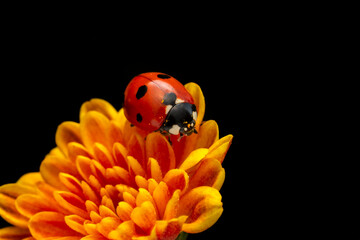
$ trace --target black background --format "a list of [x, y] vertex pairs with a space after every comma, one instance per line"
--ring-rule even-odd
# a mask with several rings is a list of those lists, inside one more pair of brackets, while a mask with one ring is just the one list
[[[213, 227], [202, 233], [189, 237], [189, 239], [214, 239], [223, 234], [249, 236], [277, 236], [284, 233], [283, 229], [287, 222], [287, 212], [283, 210], [289, 197], [283, 197], [289, 186], [283, 176], [292, 174], [292, 166], [284, 171], [285, 158], [289, 157], [288, 131], [280, 130], [280, 126], [286, 129], [290, 116], [282, 113], [289, 111], [290, 106], [286, 99], [294, 86], [285, 80], [294, 66], [289, 56], [293, 50], [286, 48], [280, 51], [276, 42], [263, 40], [272, 38], [264, 31], [260, 35], [250, 30], [239, 35], [238, 31], [221, 29], [216, 32], [205, 30], [201, 33], [172, 31], [165, 33], [164, 29], [147, 32], [136, 30], [126, 34], [122, 33], [122, 25], [115, 28], [96, 24], [81, 22], [72, 24], [59, 22], [55, 24], [47, 24], [42, 21], [22, 21], [7, 30], [2, 58], [3, 66], [1, 93], [1, 121], [2, 151], [0, 177], [0, 185], [14, 182], [25, 173], [38, 170], [43, 157], [55, 146], [55, 133], [58, 125], [64, 121], [79, 121], [79, 110], [82, 103], [93, 98], [104, 98], [118, 110], [122, 106], [124, 90], [129, 81], [138, 74], [151, 71], [163, 72], [177, 78], [181, 83], [195, 82], [200, 85], [205, 96], [206, 108], [204, 120], [214, 119], [219, 124], [220, 138], [230, 133], [234, 135], [233, 143], [223, 164], [226, 172], [226, 179], [221, 191], [225, 212]], [[296, 69], [293, 78], [299, 78], [299, 74]], [[0, 226], [7, 226], [6, 222], [2, 221]]]

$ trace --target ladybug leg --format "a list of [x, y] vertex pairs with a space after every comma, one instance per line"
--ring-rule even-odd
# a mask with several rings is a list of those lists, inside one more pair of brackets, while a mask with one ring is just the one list
[[195, 127], [193, 132], [196, 134], [198, 134], [197, 129], [196, 131]]
[[134, 124], [130, 123], [130, 127], [134, 127]]

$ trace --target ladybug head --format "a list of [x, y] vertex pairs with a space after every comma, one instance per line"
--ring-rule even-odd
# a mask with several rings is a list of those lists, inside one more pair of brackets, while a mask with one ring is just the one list
[[176, 104], [176, 105], [172, 107], [168, 113], [165, 121], [163, 125], [160, 130], [160, 131], [167, 132], [174, 135], [178, 135], [180, 132], [180, 135], [185, 135], [190, 136], [193, 132], [197, 133], [195, 128], [195, 124], [197, 117], [196, 105], [184, 102], [182, 103]]

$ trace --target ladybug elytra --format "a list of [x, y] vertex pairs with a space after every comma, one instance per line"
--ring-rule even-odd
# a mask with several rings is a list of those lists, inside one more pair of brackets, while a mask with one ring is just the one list
[[169, 136], [170, 134], [174, 135], [187, 136], [197, 132], [195, 128], [195, 124], [197, 117], [197, 111], [192, 97], [182, 84], [174, 78], [166, 74], [157, 72], [147, 72], [139, 75], [133, 78], [128, 85], [125, 91], [124, 112], [127, 119], [134, 125], [146, 131], [159, 131], [163, 134]]

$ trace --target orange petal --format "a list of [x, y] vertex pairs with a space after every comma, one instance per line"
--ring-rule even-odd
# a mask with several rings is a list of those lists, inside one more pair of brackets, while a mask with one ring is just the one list
[[87, 213], [84, 200], [72, 193], [63, 191], [56, 191], [55, 193], [54, 191], [54, 196], [55, 200], [59, 203], [59, 205], [70, 212], [70, 213], [75, 214], [83, 218], [88, 218], [88, 213]]
[[166, 205], [166, 206], [163, 217], [164, 220], [169, 220], [176, 217], [178, 214], [179, 205], [180, 195], [180, 190], [175, 190], [171, 198]]
[[18, 240], [23, 239], [30, 236], [30, 233], [28, 229], [26, 228], [22, 228], [11, 226], [10, 227], [0, 228], [0, 239], [9, 240]]
[[20, 214], [21, 213], [24, 216], [30, 218], [37, 213], [43, 211], [55, 211], [58, 209], [54, 207], [54, 204], [49, 202], [45, 199], [38, 195], [30, 194], [22, 194], [16, 199], [15, 204], [16, 208]]
[[80, 197], [83, 197], [83, 193], [81, 185], [81, 183], [77, 178], [72, 175], [65, 173], [61, 173], [60, 172], [59, 177], [60, 180], [69, 191]]
[[207, 186], [214, 187], [218, 190], [220, 190], [225, 178], [225, 171], [222, 167], [221, 163], [216, 159], [204, 159], [206, 160], [202, 161], [199, 167], [195, 172], [193, 176], [191, 177], [189, 187], [190, 189], [195, 188], [201, 186]]
[[119, 121], [111, 120], [110, 123], [108, 136], [109, 138], [110, 147], [111, 146], [115, 143], [119, 143], [117, 142], [123, 143], [125, 142], [123, 136], [123, 132], [120, 125]]
[[188, 175], [184, 170], [178, 169], [172, 169], [166, 174], [163, 180], [167, 185], [169, 188], [170, 192], [172, 192], [177, 189], [180, 189], [183, 193], [187, 189], [189, 180], [189, 176]]
[[145, 155], [144, 149], [145, 144], [144, 142], [144, 138], [142, 137], [138, 134], [133, 134], [128, 143], [128, 147], [129, 153], [128, 151], [128, 156], [131, 156], [137, 160], [142, 168], [145, 169], [146, 169]]
[[175, 155], [173, 150], [169, 143], [163, 135], [157, 132], [153, 132], [155, 133], [150, 133], [146, 138], [146, 153], [147, 159], [151, 157], [157, 160], [158, 163], [161, 169], [162, 173], [166, 173], [167, 172], [171, 169], [175, 168]]
[[70, 142], [67, 147], [68, 151], [68, 158], [69, 158], [71, 162], [75, 163], [76, 159], [78, 156], [82, 156], [86, 157], [91, 158], [91, 156], [87, 149], [81, 144], [76, 142]]
[[203, 231], [207, 229], [213, 225], [217, 221], [221, 215], [223, 211], [222, 205], [221, 198], [219, 191], [211, 187], [205, 186], [201, 186], [203, 187], [198, 187], [191, 190], [182, 197], [180, 201], [179, 215], [185, 215], [189, 216], [183, 226], [183, 231], [190, 233], [198, 233]]
[[198, 85], [195, 83], [191, 82], [184, 85], [187, 90], [192, 96], [194, 100], [197, 110], [198, 116], [196, 122], [196, 126], [200, 126], [201, 123], [203, 119], [205, 112], [205, 99], [202, 91], [199, 85]]
[[154, 206], [155, 204], [155, 203], [153, 198], [149, 192], [145, 189], [141, 188], [139, 188], [139, 192], [136, 198], [136, 204], [139, 208], [144, 202], [148, 201], [152, 203]]
[[115, 143], [113, 146], [113, 155], [115, 160], [116, 166], [123, 167], [121, 168], [128, 169], [128, 166], [126, 158], [128, 154], [128, 152], [126, 148], [120, 143]]
[[73, 230], [81, 234], [86, 235], [87, 235], [87, 232], [85, 230], [84, 226], [83, 226], [85, 219], [77, 215], [68, 215], [67, 217], [66, 215], [64, 219], [66, 224]]
[[139, 162], [138, 161], [138, 160], [131, 156], [128, 156], [127, 158], [130, 169], [132, 169], [132, 171], [133, 171], [135, 175], [139, 175], [145, 177], [145, 172], [143, 168]]
[[128, 171], [120, 167], [116, 166], [112, 167], [114, 168], [107, 168], [105, 171], [105, 175], [106, 181], [108, 184], [112, 184], [115, 185], [119, 183], [124, 183], [129, 184], [130, 182], [130, 175]]
[[86, 114], [87, 113], [91, 111], [95, 111], [100, 113], [109, 119], [116, 119], [118, 114], [114, 107], [109, 103], [106, 101], [102, 99], [100, 99], [94, 98], [89, 101], [85, 102], [81, 107], [80, 112], [80, 120], [82, 120], [82, 119]]
[[59, 157], [48, 154], [42, 162], [40, 166], [40, 172], [42, 177], [45, 181], [45, 182], [58, 189], [63, 189], [64, 191], [65, 187], [61, 182], [59, 178], [59, 173], [62, 172], [70, 174], [70, 175], [79, 176], [79, 175], [76, 170], [75, 165], [68, 159], [64, 157]]
[[27, 173], [20, 177], [17, 183], [23, 185], [28, 185], [32, 187], [35, 187], [38, 182], [43, 181], [42, 177], [41, 176], [40, 172], [29, 172], [31, 173]]
[[128, 203], [123, 201], [120, 201], [118, 205], [116, 210], [117, 214], [122, 221], [126, 221], [131, 220], [131, 212], [133, 211], [133, 207]]
[[150, 157], [149, 160], [148, 165], [149, 171], [149, 175], [158, 182], [160, 182], [161, 181], [163, 177], [162, 173], [161, 168], [157, 160], [153, 158]]
[[222, 163], [231, 144], [232, 143], [233, 135], [230, 134], [220, 139], [213, 144], [209, 149], [209, 151], [205, 158], [214, 158], [221, 162]]
[[109, 168], [115, 165], [114, 160], [111, 153], [109, 151], [105, 146], [99, 143], [95, 143], [94, 146], [94, 156], [97, 161], [105, 168]]
[[205, 156], [208, 152], [209, 150], [205, 148], [200, 148], [191, 152], [189, 155], [179, 167], [179, 169], [186, 170], [184, 171], [190, 172]]
[[118, 240], [131, 240], [133, 236], [134, 236], [136, 232], [134, 223], [131, 221], [126, 221], [122, 223], [117, 227], [117, 228], [109, 233], [108, 237], [109, 239]]
[[102, 144], [107, 147], [109, 147], [108, 142], [107, 136], [107, 132], [109, 128], [110, 123], [108, 118], [107, 118], [102, 114], [98, 112], [92, 111], [86, 113], [83, 117], [80, 122], [80, 132], [85, 146], [86, 146], [88, 150], [89, 148], [91, 153], [93, 153], [92, 149], [95, 142], [101, 143]]
[[55, 238], [74, 236], [82, 236], [76, 232], [69, 228], [64, 219], [64, 215], [60, 213], [56, 212], [41, 212], [31, 217], [29, 224], [29, 229], [33, 237], [37, 239], [45, 239], [49, 237], [57, 237]]
[[76, 142], [81, 143], [80, 128], [80, 127], [79, 123], [68, 121], [60, 124], [57, 129], [56, 133], [55, 138], [56, 143], [60, 150], [67, 156], [68, 154], [68, 148], [67, 150], [68, 143], [72, 142]]
[[116, 229], [121, 224], [121, 220], [117, 218], [111, 217], [106, 217], [102, 219], [100, 223], [98, 223], [96, 227], [99, 233], [100, 233], [105, 237], [107, 238], [110, 232]]
[[157, 221], [154, 229], [157, 239], [175, 240], [180, 233], [182, 229], [182, 226], [185, 220], [186, 220], [186, 216], [181, 216], [181, 217], [173, 219], [169, 221]]
[[30, 186], [25, 185], [21, 184], [6, 184], [0, 187], [0, 214], [3, 219], [12, 224], [19, 227], [26, 228], [28, 223], [28, 218], [19, 213], [20, 212], [16, 209], [16, 205], [15, 202], [17, 197], [27, 193], [34, 193], [35, 189]]
[[212, 120], [211, 120], [204, 122], [200, 127], [200, 131], [199, 131], [195, 149], [200, 148], [209, 148], [215, 142], [219, 139], [219, 129], [217, 124], [216, 121]]
[[141, 206], [134, 209], [131, 215], [131, 218], [134, 223], [142, 229], [145, 233], [150, 234], [151, 231], [154, 226], [157, 219], [156, 212], [154, 205], [149, 201], [145, 201], [147, 202], [143, 202]]
[[170, 193], [167, 184], [163, 182], [160, 182], [153, 192], [153, 198], [159, 212], [159, 217], [161, 220], [163, 216], [165, 211], [166, 205], [167, 205], [170, 198]]

